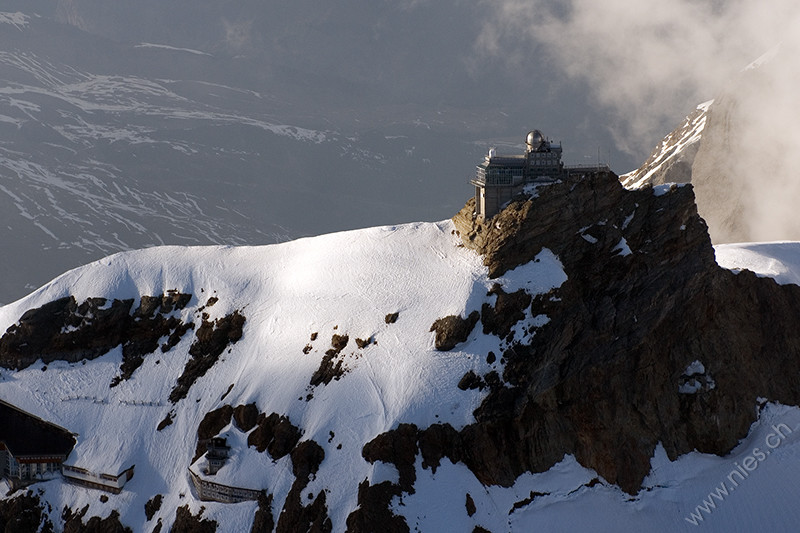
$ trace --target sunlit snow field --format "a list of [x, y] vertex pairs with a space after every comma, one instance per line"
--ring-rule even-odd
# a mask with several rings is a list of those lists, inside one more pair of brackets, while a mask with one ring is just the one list
[[[460, 390], [455, 385], [466, 371], [502, 370], [501, 362], [486, 363], [485, 353], [501, 348], [501, 340], [478, 329], [452, 352], [435, 352], [430, 326], [438, 317], [466, 313], [495, 298], [486, 292], [497, 281], [510, 291], [523, 288], [534, 295], [558, 286], [567, 279], [556, 256], [548, 251], [497, 280], [489, 280], [479, 255], [461, 246], [450, 221], [372, 228], [259, 247], [160, 247], [118, 254], [66, 273], [25, 298], [0, 309], [0, 329], [5, 330], [26, 310], [65, 296], [137, 299], [175, 289], [195, 295], [186, 309], [176, 312], [184, 321], [193, 319], [211, 295], [220, 301], [206, 310], [214, 319], [238, 309], [247, 317], [243, 338], [177, 403], [174, 423], [159, 433], [154, 428], [173, 407], [166, 399], [188, 358], [189, 334], [172, 351], [150, 355], [129, 380], [114, 388], [108, 388], [122, 361], [120, 348], [86, 363], [37, 363], [20, 372], [0, 371], [0, 398], [77, 433], [78, 443], [66, 463], [113, 474], [135, 463], [135, 475], [121, 494], [102, 503], [96, 491], [52, 481], [39, 485], [57, 517], [64, 506], [90, 506], [89, 516], [105, 516], [118, 508], [122, 522], [137, 531], [147, 530], [160, 518], [168, 528], [177, 507], [188, 503], [195, 514], [204, 505], [204, 516], [219, 521], [221, 531], [248, 531], [255, 511], [255, 502], [230, 505], [197, 501], [187, 474], [203, 414], [224, 404], [256, 403], [261, 412], [283, 414], [325, 450], [325, 460], [307, 492], [325, 490], [334, 531], [344, 530], [346, 517], [357, 507], [357, 485], [362, 481], [397, 480], [396, 468], [382, 463], [369, 464], [360, 456], [363, 444], [403, 422], [425, 427], [442, 421], [459, 428], [469, 423], [485, 392]], [[765, 403], [749, 435], [727, 458], [691, 453], [671, 463], [659, 446], [641, 492], [633, 497], [599, 479], [569, 456], [546, 473], [522, 475], [512, 487], [482, 487], [465, 466], [444, 460], [435, 473], [422, 468], [418, 457], [416, 493], [393, 501], [392, 509], [421, 531], [468, 531], [478, 525], [493, 531], [692, 531], [699, 527], [713, 531], [787, 530], [800, 520], [796, 479], [800, 476], [800, 409]], [[215, 481], [274, 493], [273, 510], [280, 509], [293, 480], [289, 457], [276, 462], [246, 446], [246, 435], [231, 425], [221, 432], [235, 449]], [[728, 269], [746, 268], [789, 284], [800, 279], [800, 243], [770, 243], [716, 246], [718, 262]], [[335, 333], [351, 335], [345, 358], [346, 374], [329, 384], [310, 388], [309, 379]], [[155, 494], [164, 494], [164, 505], [152, 522], [145, 522], [144, 503]], [[471, 518], [464, 512], [467, 492], [474, 499], [477, 511]], [[353, 346], [355, 337], [376, 341], [360, 350]], [[397, 323], [386, 324], [385, 315], [399, 311]], [[540, 322], [548, 317], [527, 316], [524, 322]], [[230, 395], [220, 399], [232, 383]]]

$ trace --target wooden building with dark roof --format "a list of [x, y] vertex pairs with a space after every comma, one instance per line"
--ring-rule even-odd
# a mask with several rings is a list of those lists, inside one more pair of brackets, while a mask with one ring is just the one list
[[13, 486], [22, 485], [35, 481], [49, 479], [60, 473], [62, 464], [70, 454], [76, 443], [74, 435], [67, 430], [24, 411], [0, 399], [0, 477], [8, 479]]

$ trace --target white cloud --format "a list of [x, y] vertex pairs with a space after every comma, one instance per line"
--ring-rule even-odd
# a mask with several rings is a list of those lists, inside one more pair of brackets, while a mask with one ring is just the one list
[[[724, 109], [735, 131], [727, 131], [718, 187], [731, 187], [744, 202], [741, 212], [727, 213], [745, 227], [745, 235], [752, 240], [800, 239], [800, 217], [796, 216], [800, 187], [800, 31], [800, 3], [795, 0], [669, 0], [561, 0], [555, 3], [542, 0], [487, 0], [487, 19], [476, 41], [476, 51], [480, 57], [506, 61], [515, 69], [531, 69], [524, 74], [536, 76], [534, 56], [546, 56], [571, 82], [585, 84], [595, 101], [616, 117], [610, 128], [618, 147], [643, 159], [656, 143], [701, 102], [721, 95], [731, 105]], [[756, 69], [744, 70], [746, 66], [780, 43], [780, 53]], [[705, 201], [720, 203], [721, 198], [712, 196]], [[713, 233], [717, 221], [707, 217]]]
[[252, 20], [248, 21], [238, 22], [230, 21], [226, 19], [222, 19], [225, 37], [224, 38], [226, 45], [231, 49], [235, 51], [243, 50], [250, 42], [250, 37], [252, 24]]
[[698, 103], [714, 96], [732, 76], [780, 40], [796, 32], [800, 4], [793, 0], [742, 1], [652, 0], [565, 0], [555, 3], [538, 0], [487, 1], [487, 19], [476, 45], [479, 54], [513, 62], [516, 67], [524, 63], [522, 58], [545, 55], [569, 77], [587, 84], [598, 103], [611, 109], [618, 118], [616, 133], [620, 148], [639, 153], [650, 149], [653, 142], [666, 132], [664, 124], [675, 124]]

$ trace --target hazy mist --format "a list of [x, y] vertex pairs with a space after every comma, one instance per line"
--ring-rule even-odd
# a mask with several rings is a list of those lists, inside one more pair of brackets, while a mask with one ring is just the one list
[[[652, 0], [595, 2], [591, 0], [569, 0], [553, 4], [541, 1], [506, 0], [486, 3], [490, 15], [478, 39], [477, 49], [486, 56], [508, 57], [518, 65], [525, 49], [535, 49], [572, 80], [585, 82], [593, 100], [613, 113], [612, 131], [618, 148], [639, 155], [655, 138], [667, 132], [699, 103], [717, 97], [717, 104], [711, 108], [711, 121], [716, 128], [707, 134], [724, 137], [715, 142], [714, 168], [705, 169], [714, 185], [696, 183], [701, 214], [707, 219], [717, 243], [735, 238], [724, 227], [739, 224], [738, 239], [743, 235], [749, 240], [800, 239], [800, 220], [797, 216], [797, 200], [800, 196], [800, 98], [800, 4], [791, 0], [742, 1]], [[712, 205], [725, 201], [731, 205]]]
[[489, 18], [478, 39], [478, 49], [485, 54], [506, 55], [508, 49], [514, 50], [510, 57], [532, 48], [571, 78], [585, 82], [596, 102], [613, 110], [615, 121], [614, 133], [620, 146], [637, 153], [642, 149], [641, 143], [666, 133], [664, 125], [674, 126], [700, 102], [711, 99], [733, 81], [738, 72], [778, 43], [798, 35], [800, 4], [789, 0], [768, 0], [764, 2], [733, 1], [729, 2], [680, 0], [669, 2], [655, 0], [594, 2], [590, 0], [565, 0], [554, 4], [535, 0], [505, 0], [490, 3]]

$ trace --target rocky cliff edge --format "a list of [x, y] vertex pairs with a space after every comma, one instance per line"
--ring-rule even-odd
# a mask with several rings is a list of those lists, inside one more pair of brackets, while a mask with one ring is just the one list
[[[508, 348], [498, 356], [506, 363], [502, 375], [464, 375], [460, 387], [487, 387], [490, 392], [475, 413], [475, 422], [458, 431], [444, 424], [423, 428], [402, 426], [375, 439], [364, 448], [364, 458], [395, 463], [401, 475], [394, 492], [413, 491], [413, 460], [420, 452], [424, 467], [436, 468], [442, 458], [464, 463], [483, 484], [511, 485], [521, 473], [546, 471], [568, 454], [631, 494], [640, 492], [656, 447], [660, 442], [671, 460], [692, 451], [725, 455], [746, 435], [765, 399], [795, 405], [800, 401], [800, 390], [789, 377], [800, 371], [800, 332], [793, 324], [800, 311], [800, 287], [757, 277], [749, 271], [735, 273], [717, 266], [705, 223], [697, 212], [691, 185], [625, 190], [613, 173], [588, 175], [540, 187], [516, 199], [489, 221], [474, 221], [472, 199], [453, 219], [464, 244], [482, 254], [492, 278], [533, 260], [546, 248], [558, 257], [569, 279], [548, 294], [529, 297], [522, 291], [506, 294], [501, 285], [495, 286], [496, 303], [467, 311], [465, 322], [505, 339]], [[515, 339], [513, 324], [526, 315], [548, 318], [528, 340]]]

